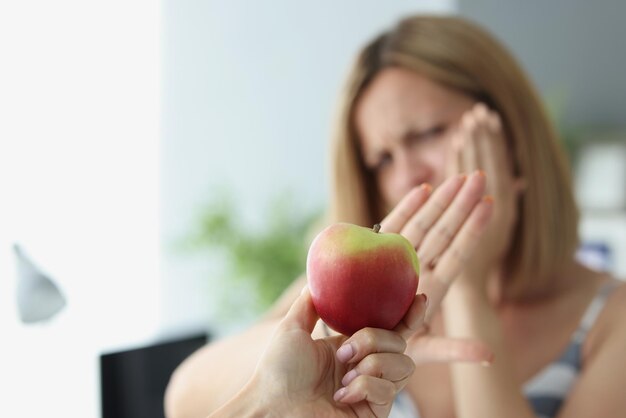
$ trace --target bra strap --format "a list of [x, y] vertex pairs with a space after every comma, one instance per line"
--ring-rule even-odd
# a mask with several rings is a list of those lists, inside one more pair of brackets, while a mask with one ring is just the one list
[[605, 283], [601, 286], [586, 310], [583, 316], [579, 326], [574, 335], [574, 341], [582, 343], [588, 332], [593, 326], [605, 305], [608, 298], [615, 289], [624, 283], [614, 280]]

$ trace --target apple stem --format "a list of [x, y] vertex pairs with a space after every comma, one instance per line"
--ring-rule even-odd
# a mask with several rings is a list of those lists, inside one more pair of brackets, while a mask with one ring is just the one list
[[381, 225], [377, 223], [373, 226], [373, 230], [375, 233], [379, 233], [380, 229], [381, 229]]

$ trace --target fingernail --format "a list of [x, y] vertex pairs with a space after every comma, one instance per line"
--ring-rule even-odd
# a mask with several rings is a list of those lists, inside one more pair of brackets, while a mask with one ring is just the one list
[[477, 175], [482, 176], [480, 177], [485, 177], [486, 173], [482, 170], [476, 170], [475, 173]]
[[465, 174], [460, 174], [459, 177], [460, 181], [464, 182], [467, 178], [467, 175]]
[[336, 391], [333, 397], [333, 398], [335, 401], [339, 401], [345, 396], [347, 392], [347, 388], [343, 387]]
[[432, 186], [430, 184], [426, 183], [422, 184], [422, 189], [429, 193], [432, 191]]
[[423, 300], [424, 307], [427, 308], [429, 303], [429, 300], [426, 294], [422, 293], [424, 294], [421, 294], [421, 296]]
[[345, 344], [338, 349], [336, 353], [337, 358], [340, 362], [345, 363], [349, 361], [353, 356], [354, 352], [353, 348], [351, 344]]
[[352, 369], [343, 377], [341, 383], [343, 384], [342, 385], [346, 386], [359, 375], [356, 369]]
[[486, 367], [491, 367], [491, 366], [493, 363], [495, 357], [493, 354], [489, 357], [490, 358], [481, 362], [481, 366]]
[[492, 204], [493, 204], [494, 200], [493, 196], [491, 195], [486, 195], [488, 196], [484, 196], [482, 200], [487, 203]]
[[305, 285], [302, 289], [300, 293], [300, 295], [303, 295], [308, 289], [308, 285]]

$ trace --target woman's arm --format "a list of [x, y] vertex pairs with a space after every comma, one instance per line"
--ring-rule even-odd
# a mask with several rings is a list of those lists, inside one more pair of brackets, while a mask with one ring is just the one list
[[626, 354], [626, 327], [624, 323], [626, 319], [626, 285], [621, 285], [613, 294], [598, 319], [595, 326], [591, 329], [583, 346], [583, 369], [559, 415], [559, 418], [603, 417], [610, 418], [622, 417], [626, 415], [626, 398], [623, 393], [626, 386], [626, 362], [624, 358]]
[[[493, 200], [493, 216], [479, 238], [475, 233], [472, 240], [479, 249], [471, 254], [463, 251], [453, 251], [462, 261], [463, 269], [450, 289], [442, 306], [447, 337], [479, 339], [492, 349], [495, 359], [490, 367], [477, 367], [473, 365], [453, 364], [451, 370], [455, 405], [458, 418], [499, 418], [504, 416], [514, 418], [530, 418], [534, 415], [519, 386], [510, 356], [505, 344], [501, 321], [487, 294], [487, 282], [494, 273], [499, 273], [503, 257], [513, 238], [512, 233], [517, 214], [515, 210], [519, 193], [523, 190], [524, 180], [514, 177], [509, 161], [504, 134], [499, 116], [479, 102], [463, 116], [455, 138], [455, 154], [448, 169], [452, 172], [469, 172], [479, 169], [487, 173], [482, 180], [488, 182], [486, 189]], [[443, 241], [436, 233], [425, 239], [418, 252], [423, 263], [433, 262], [432, 248]], [[466, 216], [464, 212], [451, 212], [450, 219]], [[454, 241], [449, 246], [454, 249]], [[447, 262], [442, 258], [439, 263]]]
[[445, 300], [443, 313], [445, 322], [446, 336], [456, 338], [470, 338], [482, 340], [494, 353], [494, 361], [488, 368], [469, 364], [452, 364], [451, 369], [455, 404], [458, 418], [497, 418], [501, 417], [518, 418], [534, 418], [534, 414], [522, 393], [516, 378], [510, 357], [503, 340], [502, 324], [496, 312], [487, 299], [486, 294], [474, 288], [464, 288], [464, 278], [460, 278], [450, 289]]
[[200, 349], [184, 361], [175, 371], [168, 385], [165, 396], [165, 410], [167, 418], [198, 418], [205, 417], [225, 403], [241, 390], [252, 375], [259, 359], [279, 321], [279, 319], [261, 322], [241, 334], [211, 343]]
[[243, 388], [254, 372], [256, 365], [279, 322], [286, 313], [304, 285], [305, 280], [301, 277], [289, 287], [260, 322], [240, 334], [210, 343], [197, 351], [183, 362], [175, 371], [168, 385], [165, 396], [165, 410], [167, 418], [190, 418], [205, 417], [228, 401]]
[[[448, 337], [468, 337], [482, 339], [495, 353], [495, 361], [491, 367], [486, 368], [460, 364], [451, 365], [458, 418], [522, 417], [529, 418], [534, 416], [516, 381], [512, 367], [502, 341], [501, 324], [496, 314], [483, 297], [468, 289], [456, 289], [454, 285], [446, 297], [444, 312], [446, 329]], [[623, 391], [626, 386], [626, 363], [624, 357], [626, 350], [626, 328], [623, 323], [626, 316], [626, 286], [622, 286], [612, 297], [597, 323], [588, 336], [583, 355], [583, 368], [558, 417], [563, 418], [605, 417], [623, 417], [626, 410], [626, 398]]]

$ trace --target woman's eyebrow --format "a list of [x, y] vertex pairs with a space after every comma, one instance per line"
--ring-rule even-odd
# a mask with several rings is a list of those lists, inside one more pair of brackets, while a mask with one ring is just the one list
[[412, 138], [425, 136], [433, 132], [438, 130], [447, 125], [446, 122], [441, 121], [437, 122], [430, 123], [421, 127], [412, 127], [408, 129], [403, 133], [402, 138], [404, 140]]

